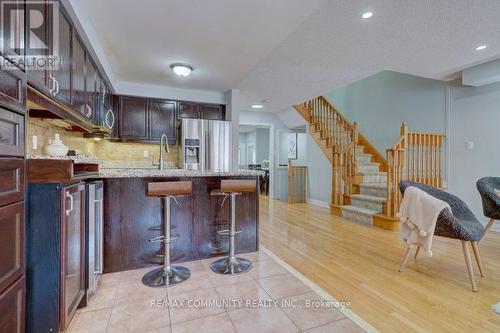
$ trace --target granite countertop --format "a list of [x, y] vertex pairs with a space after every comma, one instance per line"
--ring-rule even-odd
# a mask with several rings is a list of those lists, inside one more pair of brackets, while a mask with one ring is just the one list
[[242, 170], [231, 172], [203, 171], [198, 171], [179, 169], [167, 169], [163, 170], [153, 169], [110, 169], [100, 168], [99, 173], [99, 178], [139, 178], [162, 177], [225, 177], [248, 176], [260, 176], [265, 174], [261, 171], [246, 170]]

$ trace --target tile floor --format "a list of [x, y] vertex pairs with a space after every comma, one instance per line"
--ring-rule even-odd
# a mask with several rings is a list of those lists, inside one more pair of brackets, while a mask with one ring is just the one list
[[[241, 255], [253, 261], [251, 272], [234, 276], [215, 275], [208, 266], [214, 259], [196, 261], [182, 264], [191, 269], [192, 277], [184, 283], [168, 288], [150, 288], [142, 285], [141, 278], [150, 268], [107, 274], [100, 279], [98, 292], [91, 300], [89, 306], [78, 310], [68, 329], [69, 333], [132, 332], [163, 333], [212, 332], [216, 333], [237, 332], [245, 333], [292, 332], [322, 333], [335, 332], [363, 332], [363, 330], [334, 307], [311, 307], [306, 305], [315, 300], [318, 305], [322, 298], [263, 251]], [[207, 304], [203, 301], [211, 301], [215, 304]]]

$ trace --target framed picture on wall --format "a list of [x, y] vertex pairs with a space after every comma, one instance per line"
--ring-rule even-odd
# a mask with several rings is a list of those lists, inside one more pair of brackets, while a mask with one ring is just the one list
[[288, 136], [288, 159], [291, 159], [296, 160], [297, 158], [297, 133], [290, 133]]

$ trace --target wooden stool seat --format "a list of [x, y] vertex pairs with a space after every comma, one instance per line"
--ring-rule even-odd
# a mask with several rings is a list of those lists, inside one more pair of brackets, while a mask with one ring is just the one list
[[147, 196], [160, 197], [185, 195], [192, 194], [192, 181], [173, 181], [169, 182], [148, 182]]
[[228, 179], [222, 179], [221, 182], [220, 192], [227, 193], [234, 193], [255, 192], [256, 190], [256, 181], [254, 180], [248, 180]]

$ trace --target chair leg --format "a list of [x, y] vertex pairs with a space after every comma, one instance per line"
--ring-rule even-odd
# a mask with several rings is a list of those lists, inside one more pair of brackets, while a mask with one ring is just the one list
[[492, 217], [488, 222], [484, 230], [483, 239], [486, 233], [492, 226], [495, 221]]
[[403, 272], [406, 264], [410, 255], [411, 250], [412, 249], [408, 246], [406, 250], [405, 254], [400, 264], [399, 272]]
[[472, 289], [475, 293], [477, 290], [474, 275], [472, 263], [470, 252], [468, 245], [468, 242], [463, 240], [461, 241], [465, 259], [468, 273], [471, 282], [472, 288]]
[[484, 276], [482, 265], [478, 248], [478, 242], [476, 241], [472, 241], [471, 243], [474, 255], [480, 272], [481, 277], [485, 277]]
[[418, 253], [419, 255], [420, 247], [421, 246], [417, 247], [414, 258], [417, 259]]

